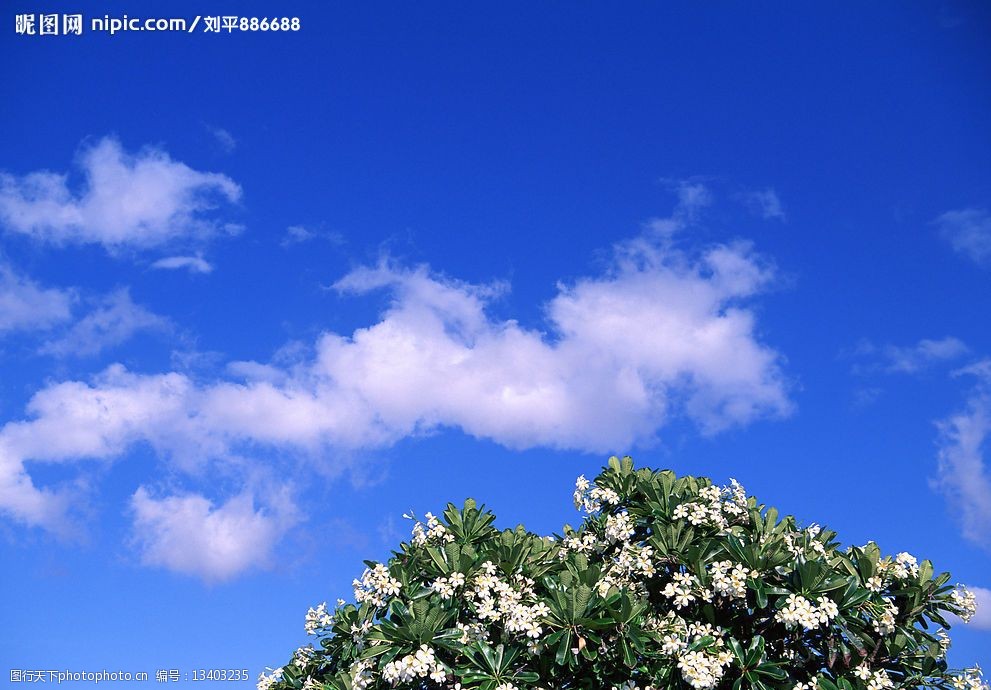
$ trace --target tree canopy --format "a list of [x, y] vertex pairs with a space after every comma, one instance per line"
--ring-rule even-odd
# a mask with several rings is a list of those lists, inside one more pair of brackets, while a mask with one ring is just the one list
[[987, 690], [979, 669], [950, 669], [946, 659], [951, 621], [971, 619], [976, 609], [974, 595], [906, 552], [885, 557], [874, 543], [841, 549], [834, 532], [816, 525], [804, 526], [757, 501], [736, 480], [721, 488], [707, 479], [636, 468], [631, 458], [612, 458], [594, 482], [578, 477], [573, 502], [586, 515], [578, 528], [565, 525], [560, 535], [540, 536], [520, 527], [498, 531], [494, 515], [471, 499], [414, 523], [410, 540], [401, 544], [386, 564], [371, 562], [354, 585], [354, 603], [339, 602], [332, 612], [325, 603], [307, 611], [304, 629], [318, 641], [295, 651], [289, 663], [259, 678], [259, 690], [305, 689], [358, 690], [386, 688], [510, 690], [565, 689], [659, 690], [671, 688], [785, 690], [882, 690], [886, 688], [929, 688]]

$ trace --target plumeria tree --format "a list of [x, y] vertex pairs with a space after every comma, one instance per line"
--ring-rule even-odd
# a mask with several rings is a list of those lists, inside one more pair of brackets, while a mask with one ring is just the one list
[[881, 690], [888, 688], [988, 689], [978, 668], [951, 670], [945, 659], [950, 621], [971, 619], [976, 609], [974, 595], [906, 552], [884, 557], [875, 544], [841, 549], [833, 532], [814, 525], [805, 527], [758, 502], [736, 481], [720, 488], [707, 479], [634, 468], [632, 460], [612, 458], [594, 482], [579, 476], [573, 500], [585, 516], [579, 527], [564, 526], [561, 536], [538, 536], [523, 528], [497, 531], [493, 514], [469, 499], [460, 509], [451, 503], [439, 518], [428, 513], [386, 563], [371, 563], [354, 585], [354, 603], [339, 600], [333, 612], [324, 603], [308, 611], [304, 629], [318, 641], [295, 651], [289, 663], [259, 678], [259, 690], [362, 690], [373, 688], [516, 690], [656, 690], [672, 688], [787, 690]]

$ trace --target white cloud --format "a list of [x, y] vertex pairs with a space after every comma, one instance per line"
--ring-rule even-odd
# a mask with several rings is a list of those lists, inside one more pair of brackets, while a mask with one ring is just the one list
[[610, 274], [564, 286], [547, 306], [548, 334], [522, 327], [516, 321], [493, 319], [486, 310], [500, 290], [437, 277], [425, 268], [406, 270], [384, 264], [354, 271], [336, 283], [342, 294], [389, 289], [394, 300], [378, 321], [347, 336], [327, 332], [317, 340], [312, 358], [287, 367], [232, 365], [232, 372], [248, 376], [244, 383], [229, 381], [197, 384], [183, 374], [137, 375], [114, 366], [91, 383], [72, 381], [53, 385], [35, 394], [28, 407], [29, 421], [8, 423], [0, 432], [7, 449], [8, 476], [21, 476], [23, 460], [60, 461], [76, 457], [114, 457], [136, 441], [146, 441], [162, 454], [193, 462], [230, 456], [241, 443], [315, 450], [327, 445], [347, 449], [385, 447], [405, 437], [449, 427], [514, 448], [546, 447], [596, 452], [619, 451], [648, 442], [675, 416], [687, 417], [707, 434], [791, 411], [777, 353], [756, 339], [755, 315], [744, 304], [772, 280], [772, 272], [743, 244], [715, 246], [694, 257], [666, 245], [625, 247]]
[[880, 348], [865, 341], [858, 347], [857, 354], [866, 355], [876, 355], [881, 361], [880, 368], [889, 373], [917, 373], [935, 364], [959, 358], [970, 350], [960, 339], [950, 336], [939, 339], [922, 339], [913, 345], [905, 346], [886, 345]]
[[985, 266], [991, 266], [991, 213], [986, 209], [973, 207], [964, 209], [950, 211], [939, 216], [935, 221], [943, 238], [950, 242], [951, 246], [958, 252], [965, 255], [977, 264]]
[[29, 279], [16, 273], [11, 267], [0, 262], [0, 334], [11, 331], [26, 330], [44, 330], [71, 318], [71, 311], [74, 295], [71, 291], [49, 288], [43, 288]]
[[[303, 457], [326, 473], [341, 471], [353, 451], [388, 447], [401, 439], [451, 428], [513, 448], [545, 447], [595, 452], [624, 452], [639, 444], [650, 444], [673, 418], [689, 419], [705, 434], [789, 414], [792, 408], [778, 353], [758, 339], [756, 314], [748, 304], [774, 281], [774, 271], [744, 243], [716, 245], [697, 253], [676, 248], [670, 232], [653, 233], [617, 247], [615, 263], [605, 274], [558, 286], [558, 293], [545, 307], [546, 331], [492, 316], [490, 308], [508, 288], [505, 284], [475, 285], [440, 276], [423, 267], [408, 269], [386, 262], [352, 271], [333, 286], [341, 295], [387, 290], [392, 302], [372, 324], [345, 335], [326, 331], [311, 347], [271, 363], [231, 362], [227, 378], [203, 381], [179, 373], [135, 374], [116, 364], [92, 380], [52, 383], [31, 397], [24, 421], [11, 421], [0, 429], [0, 510], [25, 523], [55, 529], [69, 521], [69, 489], [36, 488], [24, 463], [72, 463], [82, 459], [113, 461], [135, 444], [144, 443], [179, 472], [201, 478], [214, 467], [232, 467], [246, 478], [254, 467]], [[184, 496], [171, 503], [143, 495], [135, 501], [147, 561], [207, 577], [207, 572], [176, 558], [155, 533], [184, 534], [188, 516], [222, 525], [260, 513], [244, 501], [216, 506]], [[680, 228], [698, 206], [684, 205], [671, 223]], [[263, 499], [267, 492], [247, 478], [242, 493]], [[185, 516], [178, 527], [165, 520], [171, 512]], [[685, 191], [688, 205], [698, 204], [699, 194]], [[246, 567], [261, 562], [233, 559]], [[280, 531], [259, 527], [269, 537]]]
[[780, 199], [773, 188], [766, 188], [766, 189], [747, 192], [739, 196], [752, 211], [766, 220], [775, 220], [786, 221], [786, 214]]
[[151, 312], [133, 302], [127, 289], [120, 289], [102, 299], [99, 306], [76, 323], [61, 337], [49, 341], [42, 346], [40, 352], [60, 357], [95, 355], [107, 348], [121, 344], [140, 331], [153, 330], [168, 330], [171, 326], [169, 320]]
[[935, 484], [948, 500], [950, 510], [960, 522], [964, 538], [984, 548], [991, 550], [991, 480], [985, 458], [991, 436], [991, 399], [984, 381], [969, 399], [966, 408], [938, 422], [939, 435], [938, 450], [938, 477]]
[[207, 274], [213, 271], [213, 266], [208, 262], [199, 256], [172, 256], [157, 260], [151, 264], [151, 268], [156, 269], [164, 269], [169, 270], [186, 269], [192, 273], [196, 273]]
[[269, 564], [274, 546], [287, 529], [296, 522], [294, 515], [277, 515], [256, 507], [252, 495], [245, 493], [232, 497], [218, 506], [203, 496], [192, 494], [153, 498], [145, 487], [140, 487], [131, 498], [131, 507], [134, 515], [133, 534], [141, 554], [142, 562], [211, 581], [225, 581], [252, 567], [263, 567]]
[[124, 247], [149, 248], [180, 239], [202, 239], [221, 230], [237, 230], [209, 218], [209, 212], [222, 202], [235, 202], [240, 196], [241, 188], [228, 177], [218, 173], [200, 172], [172, 159], [161, 149], [146, 148], [133, 155], [124, 151], [117, 139], [105, 138], [81, 150], [78, 162], [85, 183], [77, 190], [70, 188], [68, 175], [45, 171], [33, 172], [20, 177], [0, 172], [0, 222], [9, 230], [54, 243], [101, 244], [112, 252]]

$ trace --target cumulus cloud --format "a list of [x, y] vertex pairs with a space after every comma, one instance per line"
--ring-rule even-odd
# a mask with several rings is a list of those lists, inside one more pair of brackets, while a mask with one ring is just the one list
[[950, 211], [939, 216], [935, 221], [941, 235], [958, 252], [966, 256], [979, 265], [986, 266], [991, 266], [991, 213], [986, 209], [974, 207]]
[[106, 138], [82, 149], [78, 157], [78, 166], [84, 182], [77, 187], [69, 184], [69, 175], [37, 170], [21, 177], [0, 172], [0, 223], [11, 231], [56, 244], [100, 244], [112, 252], [125, 247], [148, 248], [183, 239], [201, 239], [220, 231], [238, 229], [210, 218], [210, 212], [220, 204], [238, 200], [242, 189], [224, 174], [198, 171], [170, 158], [163, 150], [148, 147], [135, 154], [127, 153], [116, 139]]
[[[983, 548], [991, 551], [991, 480], [985, 459], [991, 435], [991, 394], [988, 390], [991, 379], [983, 379], [963, 409], [938, 422], [938, 474], [935, 485], [946, 497], [951, 512], [958, 518], [965, 538]], [[981, 369], [970, 368], [968, 373], [979, 373]]]
[[202, 578], [207, 581], [225, 581], [248, 569], [268, 565], [276, 542], [296, 520], [293, 514], [278, 514], [256, 507], [253, 497], [247, 493], [236, 495], [219, 505], [198, 494], [175, 495], [155, 499], [145, 487], [141, 487], [132, 495], [131, 504], [134, 518], [133, 535], [143, 563]]
[[739, 197], [754, 213], [766, 220], [775, 220], [786, 221], [786, 215], [781, 201], [775, 190], [770, 188], [742, 193]]
[[[603, 453], [651, 444], [673, 419], [686, 419], [706, 434], [789, 414], [792, 407], [779, 353], [761, 341], [752, 302], [775, 281], [774, 269], [743, 242], [715, 245], [696, 252], [679, 248], [667, 227], [618, 246], [612, 266], [604, 273], [558, 286], [557, 294], [544, 307], [544, 328], [534, 328], [492, 315], [508, 284], [472, 284], [439, 275], [425, 266], [409, 268], [386, 261], [352, 270], [332, 286], [342, 296], [384, 291], [391, 299], [373, 322], [348, 334], [323, 332], [311, 346], [270, 363], [231, 362], [223, 378], [202, 381], [181, 373], [138, 374], [116, 364], [91, 380], [54, 383], [37, 392], [28, 403], [25, 418], [0, 427], [0, 511], [27, 524], [53, 529], [68, 521], [69, 487], [35, 487], [25, 463], [71, 463], [84, 459], [114, 461], [140, 442], [180, 472], [200, 477], [212, 467], [242, 469], [298, 457], [326, 472], [340, 471], [354, 451], [385, 448], [405, 438], [453, 429], [515, 449], [542, 447]], [[252, 504], [266, 494], [248, 481], [237, 501], [213, 504], [203, 497], [152, 498], [147, 492], [134, 497], [136, 528], [147, 562], [207, 577], [227, 577], [212, 565], [194, 565], [170, 554], [191, 522], [211, 523], [213, 532], [223, 534], [227, 524], [257, 520], [266, 545], [282, 533], [277, 511]], [[671, 224], [684, 224], [701, 196], [685, 189], [685, 200]], [[233, 558], [243, 569], [262, 562]], [[268, 553], [262, 544], [244, 550]]]
[[151, 268], [156, 269], [174, 270], [185, 269], [192, 273], [196, 273], [207, 274], [213, 271], [213, 266], [207, 261], [199, 256], [172, 256], [157, 260], [151, 264]]
[[312, 358], [290, 367], [232, 365], [232, 372], [247, 375], [243, 381], [222, 380], [199, 385], [183, 374], [139, 375], [114, 366], [92, 382], [69, 381], [44, 388], [28, 404], [29, 421], [10, 423], [0, 431], [0, 439], [13, 455], [17, 474], [23, 459], [60, 460], [81, 456], [108, 457], [120, 454], [131, 442], [146, 441], [163, 454], [181, 457], [225, 457], [240, 442], [314, 449], [327, 445], [350, 449], [385, 447], [402, 438], [450, 427], [515, 448], [548, 447], [596, 452], [619, 451], [651, 441], [672, 417], [685, 416], [706, 433], [790, 413], [791, 407], [778, 353], [757, 339], [755, 314], [745, 303], [770, 283], [774, 273], [744, 244], [719, 245], [693, 257], [666, 244], [622, 251], [611, 273], [563, 286], [547, 306], [547, 333], [489, 316], [488, 308], [502, 288], [474, 285], [437, 276], [424, 267], [408, 270], [385, 263], [352, 271], [334, 286], [343, 294], [388, 289], [393, 299], [377, 322], [347, 335], [324, 333], [314, 345]]
[[9, 266], [0, 261], [0, 334], [13, 331], [44, 330], [70, 319], [74, 295], [71, 291], [51, 288], [43, 288], [33, 281], [17, 273]]
[[63, 335], [44, 344], [41, 349], [42, 353], [59, 357], [96, 355], [103, 350], [123, 343], [140, 331], [162, 331], [171, 328], [170, 321], [133, 302], [127, 289], [121, 289], [101, 299], [99, 306], [77, 322]]
[[960, 339], [950, 336], [939, 339], [922, 339], [915, 344], [904, 346], [889, 345], [879, 346], [867, 341], [861, 342], [854, 351], [855, 355], [874, 359], [876, 361], [866, 366], [859, 366], [858, 370], [881, 370], [887, 373], [917, 373], [937, 364], [957, 359], [969, 352], [968, 347]]

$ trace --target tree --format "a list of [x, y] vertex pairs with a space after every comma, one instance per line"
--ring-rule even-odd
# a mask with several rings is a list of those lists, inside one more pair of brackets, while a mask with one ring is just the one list
[[948, 613], [967, 621], [976, 611], [974, 595], [906, 552], [884, 558], [876, 544], [840, 549], [833, 532], [814, 525], [805, 528], [749, 497], [737, 481], [720, 488], [707, 479], [635, 468], [631, 459], [612, 458], [593, 483], [579, 476], [573, 500], [586, 516], [577, 530], [566, 525], [559, 537], [541, 537], [521, 527], [500, 531], [493, 527], [495, 516], [469, 499], [460, 509], [449, 503], [441, 519], [428, 513], [386, 564], [367, 561], [368, 569], [354, 583], [355, 603], [340, 602], [331, 614], [325, 603], [307, 612], [305, 627], [319, 642], [296, 650], [290, 663], [259, 679], [259, 690], [294, 689], [358, 690], [384, 688], [514, 690], [720, 688], [770, 690], [875, 690], [923, 687], [965, 690], [987, 690], [979, 669], [950, 670], [946, 661]]

